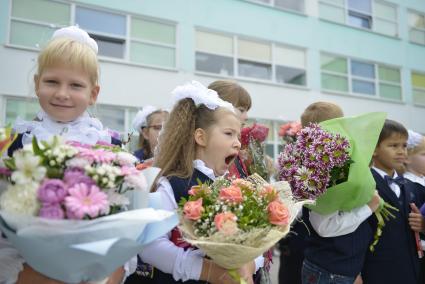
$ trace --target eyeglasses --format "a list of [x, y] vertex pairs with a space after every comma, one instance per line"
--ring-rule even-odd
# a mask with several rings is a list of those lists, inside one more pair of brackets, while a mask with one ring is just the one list
[[152, 128], [157, 131], [160, 131], [162, 128], [162, 124], [159, 124], [155, 125], [151, 125], [146, 128]]

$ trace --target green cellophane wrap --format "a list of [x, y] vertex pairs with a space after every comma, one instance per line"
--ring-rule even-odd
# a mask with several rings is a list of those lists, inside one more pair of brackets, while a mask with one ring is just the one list
[[320, 214], [324, 215], [332, 213], [336, 211], [348, 211], [361, 206], [369, 202], [376, 188], [376, 184], [370, 170], [369, 165], [379, 137], [382, 128], [386, 118], [386, 113], [378, 112], [351, 117], [346, 117], [334, 119], [322, 122], [320, 125], [323, 129], [335, 134], [340, 134], [349, 140], [350, 146], [350, 157], [354, 162], [350, 165], [348, 179], [344, 182], [328, 188], [325, 193], [317, 199], [315, 205], [308, 205], [310, 209]]

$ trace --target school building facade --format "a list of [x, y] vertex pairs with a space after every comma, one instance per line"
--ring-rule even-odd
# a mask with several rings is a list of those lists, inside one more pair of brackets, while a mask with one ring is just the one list
[[386, 111], [389, 118], [402, 122], [407, 127], [425, 134], [425, 2], [421, 0], [178, 0], [80, 0], [76, 1], [54, 0], [0, 0], [0, 124], [13, 123], [17, 116], [30, 120], [39, 109], [34, 92], [33, 78], [38, 51], [57, 28], [75, 24], [88, 31], [98, 43], [101, 73], [100, 80], [101, 90], [97, 104], [93, 111], [107, 127], [126, 133], [131, 131], [131, 121], [138, 109], [148, 104], [170, 108], [170, 92], [174, 87], [190, 80], [197, 80], [207, 85], [215, 79], [235, 79], [250, 92], [254, 104], [249, 114], [252, 119], [270, 126], [267, 148], [267, 153], [276, 158], [281, 144], [277, 132], [282, 122], [297, 120], [305, 107], [316, 100], [333, 101], [342, 107], [346, 115], [353, 115], [374, 111]]

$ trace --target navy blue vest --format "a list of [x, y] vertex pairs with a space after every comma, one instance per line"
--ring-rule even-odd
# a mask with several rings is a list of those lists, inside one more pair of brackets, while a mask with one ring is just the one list
[[[362, 274], [363, 280], [365, 284], [396, 284], [400, 283], [407, 284], [419, 284], [420, 260], [417, 255], [414, 235], [408, 223], [408, 215], [410, 212], [410, 203], [415, 203], [418, 207], [424, 203], [425, 199], [425, 192], [419, 188], [421, 187], [407, 180], [402, 187], [399, 199], [385, 181], [377, 172], [372, 169], [372, 173], [375, 179], [379, 195], [387, 202], [398, 209], [398, 212], [392, 212], [397, 218], [387, 221], [373, 253], [368, 250]], [[375, 217], [371, 216], [369, 220], [374, 231], [376, 227], [377, 222]]]
[[135, 156], [139, 159], [140, 162], [142, 162], [146, 159], [143, 148], [137, 150], [132, 154]]
[[[199, 184], [199, 182], [204, 183], [212, 183], [212, 180], [207, 176], [198, 170], [196, 168], [190, 178], [181, 178], [173, 176], [168, 178], [169, 181], [173, 190], [175, 198], [177, 205], [183, 197], [188, 198], [188, 192], [191, 188], [191, 187]], [[183, 283], [187, 284], [206, 283], [202, 281], [193, 280], [189, 280], [184, 282], [180, 281], [175, 281], [171, 274], [165, 273], [155, 268], [154, 276], [153, 278], [155, 283], [160, 284], [166, 284]]]
[[[10, 156], [11, 157], [16, 150], [21, 149], [23, 148], [22, 137], [23, 139], [23, 134], [21, 133], [22, 134], [18, 134], [17, 138], [15, 140], [10, 146], [8, 149], [8, 156]], [[115, 138], [111, 137], [111, 144], [115, 145], [120, 146], [122, 145], [121, 141]]]
[[307, 239], [307, 243], [305, 251], [304, 250], [305, 259], [331, 273], [351, 277], [355, 277], [361, 272], [367, 249], [373, 236], [372, 231], [368, 222], [364, 220], [354, 232], [344, 235], [336, 237], [321, 237], [314, 230], [311, 230], [311, 235]]

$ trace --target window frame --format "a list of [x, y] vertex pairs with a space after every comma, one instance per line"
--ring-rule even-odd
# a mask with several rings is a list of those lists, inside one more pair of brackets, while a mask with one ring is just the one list
[[[402, 68], [401, 66], [391, 65], [389, 64], [376, 62], [359, 58], [354, 57], [350, 57], [336, 53], [332, 53], [321, 51], [320, 56], [324, 55], [332, 57], [341, 58], [346, 59], [347, 69], [347, 73], [345, 74], [337, 72], [332, 71], [324, 70], [320, 63], [320, 78], [322, 79], [323, 74], [341, 77], [342, 78], [346, 78], [347, 80], [348, 91], [346, 92], [330, 89], [324, 89], [321, 83], [320, 89], [322, 92], [338, 94], [371, 99], [375, 99], [381, 101], [385, 101], [399, 103], [405, 103], [405, 96], [403, 87]], [[362, 63], [371, 64], [374, 66], [375, 77], [373, 80], [369, 78], [353, 75], [351, 69], [352, 61], [358, 61]], [[395, 69], [399, 71], [400, 78], [400, 82], [398, 83], [381, 79], [379, 77], [379, 67]], [[374, 83], [375, 90], [375, 94], [367, 94], [355, 92], [353, 90], [353, 80], [358, 80], [371, 83]], [[383, 97], [380, 94], [380, 84], [384, 84], [389, 85], [400, 88], [400, 100]]]
[[[344, 22], [335, 21], [327, 18], [322, 18], [319, 11], [318, 17], [322, 20], [345, 25], [354, 28], [367, 31], [376, 33], [378, 34], [395, 38], [400, 38], [399, 15], [399, 5], [389, 2], [381, 0], [370, 0], [371, 4], [371, 10], [370, 14], [366, 12], [348, 8], [348, 0], [342, 0], [343, 4], [341, 5], [329, 2], [326, 0], [318, 0], [318, 5], [320, 10], [320, 5], [324, 5], [341, 9], [344, 11]], [[395, 20], [393, 21], [376, 15], [376, 3], [379, 3], [383, 5], [389, 6], [395, 9]], [[350, 17], [350, 11], [361, 15], [370, 16], [370, 28], [359, 26], [354, 25], [349, 23]], [[381, 32], [376, 29], [376, 19], [389, 23], [396, 25], [396, 34], [389, 34]]]
[[[309, 89], [308, 72], [308, 63], [307, 48], [291, 45], [284, 43], [280, 43], [252, 37], [238, 35], [227, 32], [223, 32], [197, 26], [194, 27], [195, 38], [198, 31], [232, 38], [233, 50], [232, 56], [218, 52], [214, 52], [199, 50], [196, 45], [196, 39], [194, 42], [194, 73], [204, 75], [241, 80], [263, 83], [272, 84], [279, 86], [282, 86], [294, 88]], [[233, 59], [233, 75], [225, 75], [217, 73], [199, 70], [196, 69], [196, 55], [198, 52], [225, 57]], [[269, 62], [263, 60], [244, 57], [240, 57], [238, 54], [238, 43], [240, 39], [270, 45], [271, 51], [271, 61]], [[295, 67], [287, 65], [278, 64], [275, 60], [275, 50], [277, 46], [284, 48], [296, 49], [304, 53], [304, 68]], [[271, 64], [271, 80], [257, 78], [253, 77], [241, 76], [239, 70], [239, 60], [247, 61], [262, 64]], [[301, 85], [278, 82], [276, 79], [276, 66], [281, 66], [289, 68], [303, 70], [305, 78], [305, 85]]]
[[[99, 61], [104, 61], [147, 67], [157, 69], [163, 69], [173, 71], [177, 71], [179, 66], [178, 53], [179, 50], [178, 45], [179, 40], [178, 23], [174, 21], [168, 20], [117, 10], [107, 8], [89, 4], [76, 2], [71, 2], [59, 0], [45, 0], [49, 2], [55, 2], [69, 5], [70, 9], [70, 23], [62, 26], [53, 24], [46, 22], [42, 22], [26, 19], [17, 18], [12, 16], [12, 10], [13, 0], [9, 0], [9, 10], [6, 35], [6, 41], [5, 46], [20, 49], [36, 51], [40, 51], [40, 47], [20, 45], [11, 43], [11, 33], [12, 21], [17, 21], [27, 23], [33, 25], [39, 25], [55, 29], [68, 26], [69, 25], [75, 25], [76, 19], [76, 8], [80, 7], [106, 13], [121, 15], [125, 17], [125, 35], [121, 36], [97, 31], [87, 30], [88, 33], [97, 36], [123, 41], [123, 57], [116, 57], [97, 54]], [[174, 27], [175, 37], [175, 43], [168, 45], [155, 42], [135, 40], [131, 37], [131, 22], [132, 18], [140, 19], [145, 21], [168, 25]], [[130, 46], [132, 41], [138, 42], [154, 46], [170, 48], [174, 50], [174, 66], [170, 67], [150, 64], [133, 61], [130, 58]]]
[[306, 1], [309, 1], [307, 0], [300, 0], [298, 1], [303, 1], [303, 9], [301, 10], [297, 10], [279, 6], [275, 5], [275, 0], [266, 0], [268, 1], [267, 3], [263, 1], [259, 0], [246, 0], [244, 1], [259, 5], [269, 7], [274, 9], [278, 9], [284, 11], [298, 14], [302, 15], [306, 15]]
[[413, 73], [420, 74], [418, 75], [423, 75], [425, 78], [425, 71], [421, 70], [422, 71], [418, 70], [411, 69], [410, 72], [410, 77], [412, 92], [412, 99], [413, 105], [423, 107], [425, 107], [425, 103], [415, 102], [414, 99], [413, 95], [413, 91], [420, 91], [425, 93], [425, 87], [416, 87], [414, 86], [412, 81], [413, 77]]
[[[409, 20], [410, 14], [415, 14], [424, 19], [424, 24], [425, 22], [425, 12], [423, 12], [416, 10], [412, 9], [408, 9], [407, 11], [407, 15], [408, 21], [407, 19], [408, 33], [408, 39], [410, 43], [421, 45], [425, 45], [425, 26], [423, 29], [415, 27], [410, 25]], [[413, 41], [410, 35], [410, 34], [412, 30], [414, 30], [422, 32], [424, 35], [424, 41], [423, 43], [415, 41]]]

